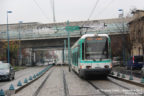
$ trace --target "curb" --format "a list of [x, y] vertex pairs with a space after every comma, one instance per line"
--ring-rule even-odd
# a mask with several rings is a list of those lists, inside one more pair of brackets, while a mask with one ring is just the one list
[[[141, 83], [139, 80], [139, 82], [135, 80], [131, 79], [130, 81], [129, 78], [123, 78], [120, 76], [118, 76], [110, 74], [108, 76], [116, 79], [119, 80], [132, 84], [137, 86], [144, 87], [144, 83]], [[114, 73], [116, 73], [115, 71]]]

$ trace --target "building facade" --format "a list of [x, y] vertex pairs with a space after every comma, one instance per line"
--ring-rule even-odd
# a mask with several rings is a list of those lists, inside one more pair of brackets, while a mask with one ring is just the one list
[[129, 22], [128, 26], [129, 25], [130, 38], [131, 50], [131, 56], [135, 56], [142, 55], [144, 54], [144, 11], [142, 10], [137, 10], [131, 13], [133, 13], [133, 20]]

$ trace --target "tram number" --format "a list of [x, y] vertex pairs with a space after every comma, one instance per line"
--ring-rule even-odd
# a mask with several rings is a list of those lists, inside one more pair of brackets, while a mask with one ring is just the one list
[[96, 40], [104, 40], [101, 38], [96, 38]]

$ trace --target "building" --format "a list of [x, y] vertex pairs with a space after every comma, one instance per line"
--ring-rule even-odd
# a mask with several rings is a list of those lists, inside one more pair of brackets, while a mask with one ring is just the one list
[[133, 16], [133, 20], [128, 23], [129, 27], [130, 37], [131, 51], [131, 56], [143, 55], [144, 53], [143, 54], [144, 50], [144, 10], [136, 10], [132, 12]]

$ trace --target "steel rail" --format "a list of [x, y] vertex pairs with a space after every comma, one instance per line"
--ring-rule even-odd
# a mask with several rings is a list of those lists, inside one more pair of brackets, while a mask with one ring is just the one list
[[[111, 96], [99, 88], [91, 82], [88, 80], [85, 81], [88, 82], [94, 89], [98, 90], [103, 94], [106, 96]], [[73, 70], [74, 73], [81, 79], [83, 78], [80, 78], [78, 74]]]
[[46, 77], [39, 87], [38, 88], [33, 95], [34, 96], [38, 96], [39, 93], [42, 88], [46, 82], [47, 80], [50, 76], [53, 71], [53, 69]]
[[110, 96], [110, 95], [103, 91], [91, 82], [88, 80], [86, 80], [89, 84], [97, 90], [98, 90], [106, 96]]
[[144, 87], [144, 84], [132, 81], [133, 80], [128, 80], [121, 78], [115, 77], [117, 76], [107, 75], [110, 77], [118, 80], [123, 81], [127, 83], [135, 85], [140, 87]]
[[69, 96], [69, 92], [68, 85], [67, 84], [65, 74], [63, 69], [63, 78], [64, 90], [64, 96]]

